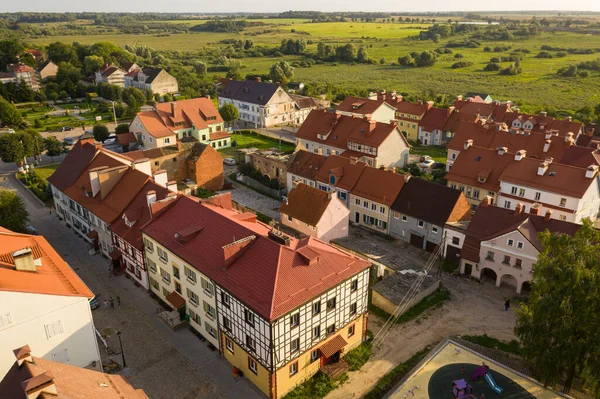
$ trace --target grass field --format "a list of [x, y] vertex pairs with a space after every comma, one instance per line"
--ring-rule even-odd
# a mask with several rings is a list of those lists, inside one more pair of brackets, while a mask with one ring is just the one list
[[[233, 134], [231, 139], [236, 141], [237, 145], [236, 147], [231, 147], [220, 150], [218, 150], [223, 158], [234, 158], [237, 162], [238, 158], [238, 150], [246, 148], [268, 149], [271, 148], [279, 148], [279, 141], [271, 138], [259, 135], [255, 133], [246, 133], [242, 134]], [[281, 151], [286, 152], [290, 152], [296, 149], [294, 145], [284, 141], [281, 141]]]
[[[598, 59], [600, 54], [568, 55], [561, 58], [535, 58], [543, 45], [567, 48], [600, 49], [600, 35], [586, 35], [570, 32], [542, 32], [533, 38], [502, 41], [482, 41], [479, 48], [452, 48], [452, 53], [440, 55], [435, 65], [427, 68], [406, 68], [391, 64], [396, 63], [398, 58], [411, 52], [443, 48], [450, 39], [443, 39], [436, 43], [416, 39], [420, 31], [428, 28], [428, 24], [371, 23], [355, 22], [309, 23], [305, 20], [283, 19], [263, 19], [266, 26], [252, 27], [240, 33], [215, 33], [209, 32], [172, 34], [167, 36], [123, 34], [103, 34], [31, 38], [34, 44], [46, 44], [57, 41], [90, 44], [100, 41], [109, 41], [121, 46], [134, 43], [151, 47], [157, 50], [192, 52], [207, 48], [212, 49], [218, 48], [224, 39], [251, 39], [256, 45], [277, 46], [283, 39], [302, 38], [312, 43], [307, 46], [307, 52], [315, 52], [317, 43], [324, 42], [339, 45], [349, 42], [366, 48], [370, 57], [377, 61], [376, 65], [326, 64], [305, 68], [296, 68], [294, 80], [310, 83], [329, 83], [343, 88], [364, 90], [387, 89], [425, 97], [427, 93], [446, 94], [453, 97], [471, 91], [489, 92], [495, 99], [515, 101], [527, 113], [551, 107], [572, 111], [586, 105], [594, 106], [600, 102], [600, 73], [592, 72], [588, 78], [565, 78], [557, 76], [556, 71], [565, 65]], [[515, 76], [503, 76], [495, 72], [484, 72], [483, 69], [492, 57], [508, 56], [515, 49], [530, 50], [521, 63], [523, 72]], [[266, 74], [272, 64], [282, 59], [292, 62], [304, 60], [304, 56], [242, 58], [242, 74]], [[456, 52], [464, 56], [459, 60], [473, 63], [465, 68], [453, 69]], [[193, 25], [205, 22], [205, 19], [164, 21], [164, 23]], [[503, 52], [484, 52], [485, 47], [510, 46], [510, 50]], [[465, 40], [467, 36], [456, 36], [453, 40]], [[90, 25], [89, 30], [96, 30], [98, 26]], [[511, 63], [501, 63], [503, 69]], [[225, 73], [213, 73], [221, 77]]]

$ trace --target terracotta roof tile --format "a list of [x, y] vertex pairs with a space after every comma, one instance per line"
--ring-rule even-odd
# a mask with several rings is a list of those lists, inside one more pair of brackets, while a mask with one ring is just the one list
[[[80, 296], [91, 298], [95, 295], [90, 290], [71, 268], [42, 236], [35, 236], [17, 233], [2, 228], [0, 232], [0, 290], [44, 294], [71, 296]], [[17, 271], [12, 258], [12, 252], [31, 247], [34, 259], [41, 259], [41, 266], [36, 266], [36, 272]]]
[[330, 184], [332, 175], [335, 176], [335, 186], [347, 191], [351, 191], [354, 187], [368, 164], [361, 162], [355, 162], [348, 158], [332, 155], [327, 158], [315, 176], [315, 180], [323, 183]]
[[431, 132], [435, 129], [443, 130], [452, 112], [450, 109], [437, 108], [433, 107], [427, 111], [419, 123], [419, 127], [426, 131]]
[[[514, 161], [514, 155], [507, 153], [499, 155], [498, 151], [480, 147], [472, 146], [465, 150], [463, 149], [452, 165], [451, 169], [446, 176], [446, 180], [481, 188], [489, 191], [498, 192], [500, 188], [499, 178], [507, 165]], [[486, 181], [479, 181], [479, 177], [484, 177]], [[481, 193], [481, 199], [488, 193]], [[480, 173], [485, 170], [485, 174]]]
[[279, 209], [281, 213], [288, 215], [312, 226], [316, 226], [321, 219], [331, 200], [329, 193], [319, 189], [303, 184], [298, 184], [295, 188], [290, 191], [287, 196], [287, 201], [282, 203]]
[[51, 184], [61, 191], [63, 191], [74, 183], [79, 176], [87, 167], [94, 157], [97, 149], [93, 139], [89, 140], [84, 139], [78, 141], [68, 153], [64, 160], [63, 160], [55, 171], [47, 180]]
[[287, 169], [287, 173], [289, 173], [309, 179], [314, 180], [321, 167], [329, 157], [324, 156], [301, 150], [297, 150], [289, 159]]
[[351, 194], [364, 198], [389, 206], [393, 204], [401, 191], [405, 183], [405, 176], [391, 171], [387, 171], [370, 167], [365, 167], [356, 184], [351, 191]]
[[123, 146], [128, 145], [131, 143], [133, 143], [137, 142], [137, 138], [133, 132], [128, 132], [126, 133], [122, 133], [117, 135], [116, 138], [116, 142], [121, 145]]
[[337, 111], [359, 114], [364, 115], [372, 114], [386, 103], [382, 100], [373, 100], [350, 96], [348, 96], [336, 107]]

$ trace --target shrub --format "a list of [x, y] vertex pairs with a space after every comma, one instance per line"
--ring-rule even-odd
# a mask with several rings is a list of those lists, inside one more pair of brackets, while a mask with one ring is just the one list
[[550, 52], [544, 51], [540, 51], [536, 56], [536, 58], [553, 58], [553, 56]]
[[490, 59], [490, 63], [498, 63], [500, 62], [500, 58], [498, 57], [493, 57]]
[[490, 52], [491, 50], [492, 49], [488, 46], [487, 46], [485, 47], [484, 48], [484, 52]]
[[499, 71], [501, 68], [500, 64], [491, 62], [484, 67], [484, 71]]
[[129, 131], [129, 125], [125, 123], [124, 123], [117, 125], [115, 131], [116, 134], [128, 133]]
[[578, 69], [577, 65], [570, 65], [563, 67], [558, 70], [558, 75], [566, 77], [573, 77], [577, 76], [578, 70]]
[[589, 71], [583, 70], [585, 71], [579, 71], [578, 74], [579, 77], [584, 77], [584, 78], [589, 76]]
[[473, 63], [472, 62], [464, 61], [460, 61], [462, 62], [457, 62], [452, 65], [452, 69], [455, 69], [467, 67], [473, 65]]
[[458, 54], [455, 54], [454, 58], [457, 59], [463, 58], [464, 56], [460, 53], [456, 53]]
[[561, 58], [566, 56], [567, 54], [566, 52], [562, 51], [558, 52], [555, 55], [556, 57]]

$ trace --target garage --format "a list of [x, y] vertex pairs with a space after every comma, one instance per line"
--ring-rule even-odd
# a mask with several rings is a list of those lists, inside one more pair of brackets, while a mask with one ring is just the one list
[[425, 248], [427, 252], [434, 252], [438, 244], [433, 242], [428, 241], [426, 242], [426, 246]]
[[460, 258], [460, 253], [461, 249], [457, 247], [451, 245], [447, 245], [446, 250], [446, 260], [459, 263], [457, 262]]
[[410, 242], [410, 244], [422, 250], [424, 242], [424, 237], [417, 235], [411, 233]]

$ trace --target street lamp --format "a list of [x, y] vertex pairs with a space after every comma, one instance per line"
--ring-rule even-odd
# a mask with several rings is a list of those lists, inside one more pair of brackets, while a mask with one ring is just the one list
[[122, 356], [123, 368], [127, 368], [125, 358], [123, 350], [123, 347], [121, 339], [121, 333], [119, 330], [117, 333], [120, 345], [120, 348]]
[[117, 123], [117, 121], [115, 109], [115, 101], [111, 101], [113, 112], [114, 121], [115, 125], [115, 129], [116, 129]]

